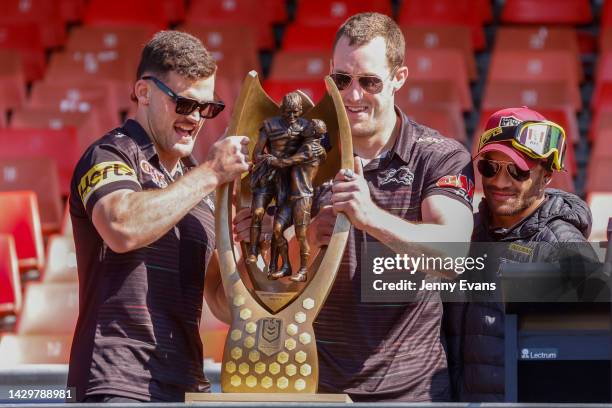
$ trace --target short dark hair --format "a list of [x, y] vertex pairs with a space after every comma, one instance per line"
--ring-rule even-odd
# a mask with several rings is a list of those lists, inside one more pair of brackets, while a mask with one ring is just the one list
[[141, 78], [145, 72], [164, 77], [172, 71], [190, 80], [195, 80], [209, 77], [215, 73], [217, 66], [212, 56], [206, 49], [200, 40], [192, 35], [178, 31], [160, 31], [154, 35], [152, 39], [144, 46], [137, 72], [137, 80]]
[[354, 46], [354, 45], [361, 46], [380, 36], [385, 39], [386, 47], [386, 56], [390, 70], [403, 65], [405, 53], [405, 40], [402, 32], [398, 25], [388, 16], [383, 14], [371, 12], [356, 14], [348, 18], [337, 31], [333, 46], [334, 50], [338, 42], [342, 37], [346, 37], [349, 41], [349, 45]]

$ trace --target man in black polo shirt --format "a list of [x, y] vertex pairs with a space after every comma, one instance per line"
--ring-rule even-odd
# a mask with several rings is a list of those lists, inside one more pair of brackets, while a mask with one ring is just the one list
[[[394, 106], [394, 95], [403, 86], [409, 72], [404, 62], [405, 42], [400, 29], [391, 18], [377, 13], [363, 13], [351, 17], [338, 30], [334, 45], [331, 74], [341, 94], [351, 127], [356, 168], [343, 170], [314, 197], [313, 214], [318, 210], [310, 225], [307, 236], [313, 250], [329, 243], [337, 213], [342, 212], [348, 216], [352, 224], [347, 245], [334, 286], [314, 324], [319, 358], [319, 392], [348, 393], [354, 401], [442, 401], [450, 398], [446, 358], [440, 339], [442, 305], [439, 296], [433, 292], [419, 302], [399, 304], [361, 303], [361, 274], [372, 272], [361, 270], [361, 248], [371, 242], [380, 242], [400, 254], [427, 254], [435, 252], [423, 243], [446, 242], [469, 242], [473, 224], [471, 204], [474, 186], [470, 155], [461, 144], [415, 122]], [[240, 237], [245, 237], [243, 220], [238, 218], [235, 229]]]
[[206, 118], [214, 118], [223, 108], [223, 103], [214, 100], [215, 62], [199, 40], [185, 33], [167, 31], [159, 33], [144, 47], [133, 90], [137, 108], [136, 117], [108, 133], [88, 148], [76, 167], [71, 185], [70, 210], [76, 247], [79, 281], [80, 310], [71, 353], [68, 386], [76, 388], [77, 400], [91, 402], [183, 401], [185, 392], [207, 391], [209, 384], [203, 373], [203, 351], [198, 329], [201, 316], [205, 270], [214, 252], [214, 205], [211, 194], [217, 186], [248, 170], [248, 138], [235, 136], [225, 138], [211, 146], [207, 161], [197, 166], [191, 156], [195, 140]]

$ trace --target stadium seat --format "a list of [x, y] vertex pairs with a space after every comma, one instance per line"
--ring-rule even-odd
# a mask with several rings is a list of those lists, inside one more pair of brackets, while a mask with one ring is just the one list
[[395, 101], [399, 106], [406, 107], [408, 113], [410, 110], [409, 106], [424, 107], [451, 106], [457, 107], [461, 110], [461, 101], [458, 90], [450, 80], [421, 80], [413, 79], [410, 74], [403, 87], [395, 94]]
[[44, 157], [34, 158], [21, 157], [19, 158], [0, 158], [0, 191], [32, 191], [36, 194], [42, 231], [46, 235], [60, 231], [62, 216], [62, 206], [57, 167], [53, 159]]
[[486, 41], [482, 25], [486, 21], [492, 17], [490, 6], [486, 0], [479, 0], [476, 6], [472, 0], [431, 0], [427, 1], [417, 0], [405, 0], [400, 5], [398, 21], [401, 26], [420, 25], [441, 25], [445, 26], [458, 25], [469, 27], [472, 34], [472, 42], [475, 50], [479, 51], [484, 49], [486, 45]]
[[501, 18], [504, 23], [527, 24], [587, 24], [591, 22], [592, 18], [592, 14], [589, 0], [506, 0], [502, 13]]
[[72, 236], [65, 236], [57, 234], [50, 237], [47, 246], [47, 262], [42, 277], [43, 283], [56, 282], [77, 282], [78, 278], [74, 240]]
[[582, 102], [577, 77], [575, 60], [571, 55], [566, 52], [550, 51], [504, 51], [502, 52], [495, 52], [492, 57], [491, 63], [488, 74], [488, 83], [507, 81], [540, 82], [556, 82], [563, 81], [568, 90], [575, 106], [582, 107]]
[[72, 335], [21, 335], [7, 334], [0, 339], [0, 353], [3, 357], [0, 361], [0, 367], [6, 368], [19, 366], [26, 364], [68, 364], [70, 356], [70, 352], [72, 341]]
[[211, 52], [218, 66], [218, 76], [225, 78], [227, 80], [240, 82], [245, 75], [251, 70], [255, 70], [261, 73], [261, 69], [252, 27], [226, 23], [222, 24], [197, 24], [191, 23], [180, 26], [180, 30], [192, 34], [200, 39], [208, 50]]
[[455, 139], [462, 143], [467, 143], [465, 127], [461, 112], [458, 107], [445, 106], [429, 107], [420, 107], [417, 105], [412, 105], [405, 107], [398, 104], [409, 117], [413, 118], [417, 122], [432, 128], [439, 132], [444, 136]]
[[206, 24], [218, 24], [222, 22], [230, 23], [244, 27], [249, 26], [253, 28], [257, 34], [256, 41], [257, 47], [261, 49], [274, 49], [275, 43], [272, 28], [272, 24], [285, 22], [287, 18], [285, 4], [285, 0], [262, 0], [255, 2], [251, 0], [193, 0], [186, 16], [186, 21], [191, 23]]
[[269, 79], [282, 80], [319, 80], [325, 77], [329, 72], [330, 69], [331, 51], [305, 51], [281, 50], [275, 53], [272, 63], [270, 71]]
[[587, 171], [586, 193], [599, 192], [612, 192], [612, 179], [609, 174], [612, 174], [612, 162], [608, 160], [590, 160]]
[[22, 298], [20, 279], [17, 255], [13, 236], [9, 234], [0, 234], [0, 316], [11, 314], [15, 314], [20, 311]]
[[53, 159], [57, 165], [59, 174], [60, 186], [62, 194], [68, 194], [70, 182], [74, 168], [83, 151], [79, 146], [78, 137], [74, 128], [66, 128], [61, 130], [33, 129], [0, 129], [0, 158], [19, 158], [23, 157], [36, 158], [44, 157]]
[[299, 89], [311, 98], [315, 104], [323, 97], [326, 91], [325, 84], [322, 78], [318, 80], [265, 80], [263, 83], [263, 88], [271, 98], [280, 104], [284, 96], [288, 93]]
[[22, 335], [72, 335], [77, 321], [79, 309], [78, 283], [74, 282], [68, 283], [50, 283], [30, 282], [26, 285], [23, 308], [17, 324], [17, 334]]
[[32, 81], [42, 79], [46, 66], [45, 55], [45, 50], [43, 46], [39, 26], [32, 23], [24, 23], [20, 24], [10, 23], [0, 23], [0, 48], [5, 49], [12, 49], [16, 50], [20, 53], [26, 81]]
[[66, 37], [66, 33], [61, 13], [60, 4], [59, 0], [2, 0], [2, 12], [0, 15], [0, 24], [9, 23], [31, 23], [35, 24], [39, 27], [43, 44], [46, 47], [56, 47], [64, 44]]
[[323, 26], [319, 27], [305, 24], [293, 23], [286, 26], [283, 37], [282, 46], [282, 50], [303, 51], [309, 51], [330, 52], [334, 42], [336, 33], [338, 26]]
[[309, 0], [298, 0], [297, 5], [295, 21], [306, 24], [313, 25], [325, 25], [338, 27], [349, 17], [355, 14], [363, 12], [376, 12], [392, 16], [392, 11], [391, 2], [388, 0], [322, 0], [315, 1]]
[[82, 20], [84, 15], [85, 10], [86, 0], [61, 0], [60, 3], [60, 10], [59, 10], [61, 18], [64, 22], [70, 23], [74, 23]]
[[591, 163], [592, 162], [599, 160], [597, 159], [608, 160], [612, 159], [612, 128], [603, 129], [596, 134], [589, 159]]
[[576, 62], [576, 72], [578, 81], [582, 81], [583, 77], [582, 66], [580, 59], [580, 52], [577, 31], [572, 27], [534, 27], [522, 26], [506, 27], [502, 26], [497, 29], [494, 52], [517, 51], [546, 51], [568, 52]]
[[13, 235], [15, 242], [19, 268], [23, 272], [32, 269], [41, 270], [44, 264], [44, 247], [39, 215], [39, 209], [35, 193], [30, 191], [20, 191], [18, 192], [0, 192], [0, 207], [2, 211], [0, 214], [0, 233], [4, 233]]
[[131, 102], [130, 97], [137, 68], [140, 52], [130, 52], [117, 49], [97, 52], [89, 52], [73, 51], [57, 52], [52, 55], [45, 76], [45, 82], [55, 84], [64, 84], [73, 86], [79, 83], [89, 83], [105, 85], [111, 88], [115, 99], [114, 103], [122, 110], [128, 110]]
[[598, 110], [605, 106], [612, 106], [612, 50], [602, 50], [602, 52], [599, 56], [597, 63], [595, 77], [595, 89], [591, 101], [591, 109]]
[[33, 84], [28, 106], [32, 108], [52, 108], [64, 112], [79, 112], [94, 113], [94, 117], [98, 119], [97, 129], [101, 129], [105, 132], [119, 126], [119, 108], [116, 103], [117, 97], [115, 96], [114, 89], [106, 85], [97, 83], [88, 83], [57, 84], [42, 82], [37, 82]]
[[589, 241], [596, 242], [603, 241], [607, 241], [607, 230], [608, 220], [612, 215], [612, 192], [600, 192], [595, 191], [587, 193], [587, 204], [588, 204], [592, 214], [592, 224], [591, 233], [589, 237]]
[[123, 50], [140, 54], [145, 43], [152, 37], [155, 32], [152, 28], [145, 26], [133, 26], [98, 25], [94, 26], [82, 26], [73, 28], [68, 38], [66, 46], [66, 50], [72, 51], [93, 52], [98, 52], [110, 50]]
[[185, 12], [184, 2], [179, 0], [131, 0], [128, 2], [121, 0], [91, 0], [86, 8], [84, 20], [87, 25], [120, 25], [133, 26], [137, 25], [151, 27], [157, 30], [166, 29], [171, 22], [177, 22], [183, 19]]
[[410, 76], [412, 79], [425, 80], [449, 80], [453, 82], [460, 96], [462, 110], [467, 111], [472, 109], [472, 99], [469, 86], [467, 71], [464, 59], [461, 53], [456, 50], [438, 50], [413, 49], [407, 50], [406, 57], [406, 64], [410, 71]]
[[221, 362], [228, 330], [228, 325], [215, 318], [208, 306], [206, 300], [204, 300], [202, 314], [200, 324], [200, 337], [201, 335], [204, 351], [204, 358], [211, 358], [217, 362]]
[[99, 119], [95, 112], [62, 112], [55, 108], [32, 108], [28, 107], [14, 110], [11, 116], [9, 127], [15, 129], [33, 128], [48, 129], [62, 129], [71, 127], [76, 130], [79, 140], [79, 145], [83, 151], [92, 143], [104, 134], [108, 129], [99, 128]]
[[471, 41], [469, 28], [462, 26], [401, 26], [405, 39], [407, 49], [418, 49], [422, 48], [429, 49], [458, 49], [464, 56], [469, 78], [471, 80], [476, 80], [478, 76], [473, 46]]
[[24, 70], [19, 51], [6, 49], [0, 49], [0, 89], [3, 89], [0, 93], [0, 113], [3, 117], [5, 110], [23, 106], [26, 99], [26, 82]]

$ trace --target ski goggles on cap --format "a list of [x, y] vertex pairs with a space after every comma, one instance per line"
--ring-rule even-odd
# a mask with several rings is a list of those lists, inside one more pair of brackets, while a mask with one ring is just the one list
[[552, 157], [552, 165], [554, 169], [559, 170], [563, 169], [566, 150], [566, 135], [564, 129], [560, 126], [553, 122], [547, 121], [526, 121], [515, 126], [497, 127], [492, 128], [483, 133], [480, 139], [478, 149], [479, 151], [488, 144], [500, 142], [510, 142], [515, 149], [534, 159], [548, 159]]

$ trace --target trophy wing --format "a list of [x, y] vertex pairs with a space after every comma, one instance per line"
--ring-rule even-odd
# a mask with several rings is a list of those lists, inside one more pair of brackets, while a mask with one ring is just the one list
[[348, 168], [353, 169], [353, 155], [350, 125], [348, 119], [341, 96], [336, 86], [330, 76], [325, 77], [326, 93], [316, 106], [315, 106], [304, 116], [310, 119], [320, 119], [324, 121], [327, 127], [329, 141], [331, 145], [331, 149], [328, 153], [327, 158], [319, 169], [314, 184], [319, 185], [325, 181], [332, 179], [341, 168]]

